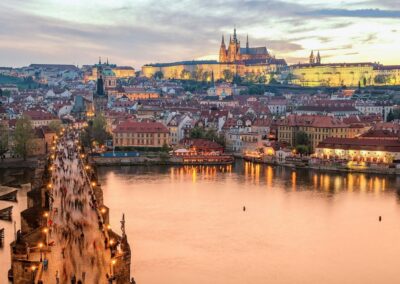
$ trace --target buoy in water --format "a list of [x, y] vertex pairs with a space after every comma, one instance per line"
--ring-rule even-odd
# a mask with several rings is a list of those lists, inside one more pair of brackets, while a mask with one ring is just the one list
[[246, 211], [246, 207], [244, 205], [243, 207], [243, 211]]
[[379, 222], [381, 222], [382, 218], [383, 217], [379, 216]]

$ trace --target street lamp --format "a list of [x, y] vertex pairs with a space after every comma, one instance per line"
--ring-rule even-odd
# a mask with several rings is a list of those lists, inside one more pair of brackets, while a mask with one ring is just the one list
[[34, 265], [31, 266], [32, 278], [32, 283], [34, 283], [34, 277], [36, 269], [36, 266]]
[[114, 277], [114, 265], [116, 264], [116, 260], [114, 259], [112, 259], [111, 262], [111, 270], [110, 271], [111, 277]]
[[42, 262], [42, 253], [43, 243], [39, 243], [40, 257], [40, 262]]

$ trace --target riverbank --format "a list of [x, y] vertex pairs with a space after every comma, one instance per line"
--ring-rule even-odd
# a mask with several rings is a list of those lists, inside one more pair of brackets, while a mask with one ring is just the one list
[[202, 156], [180, 157], [173, 157], [160, 155], [150, 157], [146, 156], [130, 157], [110, 157], [94, 156], [90, 156], [90, 162], [96, 165], [101, 166], [108, 166], [147, 165], [226, 165], [234, 163], [234, 157], [229, 155], [215, 156]]

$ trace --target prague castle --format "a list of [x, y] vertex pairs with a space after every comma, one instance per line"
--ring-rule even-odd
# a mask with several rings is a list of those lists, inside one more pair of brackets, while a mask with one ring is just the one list
[[[233, 33], [230, 37], [229, 42], [225, 43], [225, 38], [222, 36], [219, 52], [219, 60], [197, 61], [185, 61], [169, 63], [163, 63], [149, 64], [142, 66], [142, 76], [151, 77], [161, 72], [164, 79], [191, 79], [201, 81], [208, 81], [221, 79], [232, 80], [233, 75], [244, 77], [249, 74], [253, 77], [275, 78], [280, 81], [301, 86], [310, 87], [330, 86], [335, 87], [346, 86], [351, 87], [375, 85], [400, 85], [400, 66], [394, 65], [389, 66], [370, 62], [348, 63], [323, 63], [320, 52], [311, 52], [307, 63], [301, 63], [288, 66], [284, 59], [277, 59], [269, 53], [266, 47], [250, 47], [248, 36], [246, 38], [246, 45], [242, 47], [235, 28]], [[229, 73], [231, 78], [227, 78]]]
[[286, 67], [286, 62], [282, 59], [277, 59], [270, 55], [266, 47], [250, 47], [248, 37], [247, 38], [245, 47], [241, 47], [236, 31], [234, 28], [233, 37], [231, 34], [228, 46], [225, 45], [224, 37], [223, 35], [219, 51], [219, 61], [214, 60], [198, 61], [185, 61], [169, 63], [165, 63], [147, 64], [142, 67], [142, 74], [147, 77], [151, 77], [160, 71], [165, 79], [190, 79], [208, 81], [222, 79], [226, 79], [227, 75], [244, 77], [247, 73], [257, 76], [266, 76], [271, 73]]
[[377, 85], [400, 85], [400, 66], [396, 65], [384, 65], [370, 62], [350, 63], [321, 63], [321, 57], [319, 51], [315, 57], [313, 50], [309, 58], [309, 62], [305, 64], [300, 64], [291, 65], [290, 68], [291, 78], [290, 83], [302, 86], [312, 87], [327, 86], [335, 87], [346, 86], [351, 87]]

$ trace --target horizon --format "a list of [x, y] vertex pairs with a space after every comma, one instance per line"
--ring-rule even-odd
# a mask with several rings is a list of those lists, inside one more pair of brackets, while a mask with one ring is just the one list
[[275, 57], [285, 59], [289, 64], [306, 63], [311, 50], [320, 51], [323, 63], [377, 62], [387, 65], [400, 64], [400, 55], [395, 52], [400, 40], [397, 35], [400, 31], [400, 4], [393, 0], [369, 0], [363, 1], [351, 0], [346, 3], [325, 3], [321, 0], [309, 0], [301, 4], [296, 4], [294, 0], [283, 1], [275, 0], [266, 3], [259, 1], [248, 1], [240, 3], [230, 0], [221, 2], [205, 1], [184, 1], [180, 3], [165, 1], [138, 3], [133, 4], [127, 0], [118, 0], [111, 3], [106, 1], [88, 2], [57, 0], [36, 0], [20, 1], [4, 0], [0, 5], [3, 11], [0, 22], [3, 27], [0, 33], [0, 66], [20, 67], [32, 64], [71, 64], [80, 66], [96, 64], [99, 56], [115, 64], [131, 66], [138, 70], [145, 64], [186, 61], [204, 59], [217, 59], [222, 34], [227, 41], [235, 26], [243, 47], [247, 33], [249, 36], [250, 46], [265, 46]]

